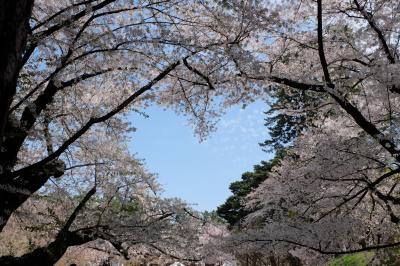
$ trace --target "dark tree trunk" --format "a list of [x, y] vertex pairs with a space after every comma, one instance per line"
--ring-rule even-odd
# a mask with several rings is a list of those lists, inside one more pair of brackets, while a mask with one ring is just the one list
[[[10, 184], [4, 181], [4, 173], [10, 170], [10, 160], [15, 162], [17, 158], [6, 158], [7, 148], [4, 143], [6, 127], [8, 122], [9, 109], [16, 91], [17, 81], [21, 67], [22, 57], [26, 46], [28, 34], [30, 30], [29, 23], [34, 0], [13, 0], [11, 1], [0, 1], [0, 39], [2, 43], [2, 47], [0, 50], [0, 176], [2, 177], [0, 181], [0, 232], [7, 221], [13, 210], [13, 203], [9, 199], [3, 198], [5, 195], [11, 193], [6, 189], [10, 189]], [[12, 197], [19, 197], [21, 196], [13, 193]]]
[[277, 266], [278, 264], [276, 260], [275, 256], [269, 256], [269, 260], [271, 265], [273, 266]]
[[8, 118], [8, 112], [14, 95], [16, 91], [16, 86], [19, 73], [21, 66], [21, 60], [26, 46], [27, 36], [30, 30], [29, 23], [34, 0], [13, 0], [11, 1], [0, 1], [0, 39], [2, 42], [2, 47], [0, 50], [0, 147], [2, 146], [3, 138], [6, 125]]

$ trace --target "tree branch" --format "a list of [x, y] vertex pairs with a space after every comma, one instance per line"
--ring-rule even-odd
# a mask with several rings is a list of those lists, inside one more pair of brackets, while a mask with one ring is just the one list
[[318, 49], [319, 53], [320, 61], [324, 74], [326, 85], [324, 88], [327, 93], [347, 112], [360, 127], [362, 129], [372, 137], [379, 142], [382, 147], [386, 150], [400, 163], [400, 149], [390, 140], [385, 138], [383, 133], [373, 124], [367, 120], [357, 108], [353, 105], [335, 89], [335, 86], [332, 82], [329, 72], [324, 50], [323, 32], [322, 21], [322, 0], [317, 0], [317, 17], [318, 25], [317, 29], [318, 37]]
[[382, 31], [379, 28], [376, 23], [371, 13], [367, 12], [364, 7], [359, 4], [358, 0], [354, 0], [354, 4], [356, 5], [357, 9], [368, 23], [375, 33], [376, 33], [385, 53], [390, 63], [393, 64], [395, 63], [395, 59], [390, 50]]
[[158, 82], [170, 73], [174, 69], [180, 64], [180, 61], [175, 61], [177, 62], [173, 63], [165, 69], [156, 77], [147, 84], [139, 89], [124, 101], [112, 110], [106, 114], [102, 116], [97, 118], [93, 117], [89, 119], [87, 123], [77, 131], [68, 139], [56, 150], [52, 154], [38, 162], [9, 174], [10, 177], [14, 177], [19, 176], [40, 166], [45, 164], [61, 155], [66, 149], [80, 137], [90, 129], [92, 125], [103, 122], [107, 120], [118, 113], [125, 108], [137, 98], [145, 92], [149, 90]]

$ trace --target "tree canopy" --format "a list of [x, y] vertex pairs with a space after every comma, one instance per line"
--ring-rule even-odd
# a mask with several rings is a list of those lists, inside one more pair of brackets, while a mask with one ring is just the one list
[[[196, 237], [199, 246], [169, 251], [172, 256], [194, 258], [210, 257], [211, 250], [220, 256], [250, 252], [286, 252], [296, 247], [324, 254], [344, 254], [399, 245], [400, 201], [398, 179], [400, 171], [399, 110], [400, 79], [399, 74], [400, 33], [399, 2], [392, 0], [313, 1], [309, 0], [258, 1], [148, 0], [141, 1], [115, 0], [64, 1], [42, 0], [30, 1], [17, 0], [0, 2], [0, 32], [3, 43], [0, 56], [0, 230], [36, 197], [50, 198], [55, 202], [49, 214], [57, 225], [52, 232], [53, 239], [45, 246], [19, 257], [2, 257], [3, 262], [27, 264], [26, 258], [46, 258], [47, 264], [52, 264], [63, 254], [68, 246], [103, 237], [124, 251], [135, 245], [139, 232], [120, 229], [158, 224], [158, 234], [148, 234], [143, 241], [162, 251], [172, 247], [164, 241], [184, 233], [188, 242]], [[221, 211], [232, 225], [239, 220], [245, 230], [231, 235], [215, 224], [204, 229], [203, 219], [178, 200], [159, 198], [156, 179], [127, 148], [128, 132], [134, 128], [125, 117], [130, 112], [141, 112], [146, 106], [157, 104], [186, 115], [200, 139], [216, 128], [216, 123], [227, 107], [236, 104], [248, 104], [257, 99], [267, 100], [272, 108], [268, 122], [272, 137], [263, 144], [266, 150], [286, 148], [285, 155], [278, 162], [263, 163], [231, 187], [234, 195]], [[210, 240], [209, 235], [219, 235], [206, 249], [199, 239]], [[63, 218], [57, 217], [56, 206], [63, 206]], [[218, 243], [224, 246], [221, 250], [214, 248]]]

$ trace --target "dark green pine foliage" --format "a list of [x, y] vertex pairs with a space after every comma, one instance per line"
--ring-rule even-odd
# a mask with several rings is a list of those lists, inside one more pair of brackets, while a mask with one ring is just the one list
[[222, 218], [226, 220], [229, 224], [231, 229], [235, 226], [240, 226], [239, 223], [241, 220], [243, 218], [254, 210], [249, 210], [244, 208], [243, 203], [245, 198], [253, 189], [257, 188], [260, 183], [267, 179], [269, 174], [273, 166], [277, 165], [284, 154], [283, 149], [281, 152], [277, 152], [276, 156], [271, 160], [267, 162], [263, 161], [259, 164], [254, 166], [254, 172], [247, 172], [243, 174], [241, 180], [231, 183], [230, 189], [233, 195], [228, 198], [225, 203], [217, 208], [217, 214]]
[[[319, 102], [315, 98], [315, 94], [302, 91], [298, 91], [294, 90], [289, 92], [281, 88], [275, 88], [272, 93], [272, 95], [275, 100], [271, 105], [269, 110], [266, 113], [265, 125], [268, 129], [268, 132], [270, 136], [267, 140], [260, 144], [265, 152], [272, 152], [283, 149], [292, 143], [292, 141], [298, 137], [304, 129], [311, 125], [312, 121], [318, 110], [314, 104]], [[290, 115], [286, 113], [279, 112], [280, 109], [284, 109], [289, 107], [293, 111]]]

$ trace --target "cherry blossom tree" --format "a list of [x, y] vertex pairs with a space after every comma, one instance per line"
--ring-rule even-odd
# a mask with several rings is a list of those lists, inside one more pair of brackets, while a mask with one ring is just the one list
[[259, 1], [177, 1], [129, 1], [117, 0], [60, 2], [42, 1], [2, 3], [1, 20], [14, 22], [0, 25], [7, 49], [1, 51], [1, 69], [5, 74], [1, 77], [0, 142], [1, 189], [0, 198], [1, 229], [10, 217], [34, 192], [53, 193], [59, 187], [69, 195], [83, 194], [91, 188], [95, 167], [115, 169], [104, 179], [112, 185], [124, 171], [130, 172], [128, 161], [135, 161], [121, 144], [127, 140], [127, 132], [132, 128], [124, 116], [130, 111], [141, 112], [142, 107], [155, 103], [188, 115], [198, 135], [203, 138], [214, 127], [214, 123], [224, 107], [239, 103], [246, 104], [269, 93], [272, 97], [279, 91], [287, 99], [275, 110], [284, 117], [293, 117], [289, 125], [293, 133], [286, 144], [292, 145], [280, 166], [275, 167], [275, 174], [260, 185], [248, 198], [248, 207], [258, 210], [247, 218], [249, 231], [245, 235], [232, 240], [232, 245], [246, 251], [242, 246], [280, 250], [299, 246], [323, 253], [338, 254], [398, 245], [395, 238], [399, 221], [397, 178], [399, 173], [400, 151], [398, 138], [399, 52], [399, 3], [389, 0], [313, 1], [309, 0]]
[[[13, 216], [14, 222], [24, 229], [20, 234], [32, 233], [29, 250], [24, 250], [23, 246], [28, 247], [28, 243], [20, 243], [18, 254], [0, 256], [0, 264], [5, 265], [53, 265], [63, 256], [69, 247], [81, 246], [93, 241], [96, 248], [101, 246], [98, 241], [102, 240], [110, 244], [119, 256], [129, 260], [139, 252], [144, 252], [169, 260], [196, 262], [203, 260], [206, 253], [204, 240], [200, 246], [200, 239], [205, 237], [206, 229], [212, 225], [212, 221], [193, 210], [185, 203], [179, 199], [164, 199], [159, 197], [160, 187], [157, 183], [153, 174], [148, 173], [138, 161], [127, 158], [121, 153], [119, 157], [120, 163], [125, 164], [124, 171], [120, 172], [121, 166], [114, 163], [93, 166], [93, 175], [92, 182], [79, 187], [88, 187], [86, 192], [73, 195], [65, 188], [71, 185], [58, 180], [56, 186], [46, 186], [46, 191], [24, 203]], [[15, 239], [2, 238], [3, 243], [15, 241]], [[11, 230], [6, 225], [5, 232]]]
[[[89, 166], [105, 163], [116, 159], [102, 157], [103, 149], [117, 149], [110, 144], [123, 142], [132, 126], [126, 121], [126, 114], [153, 103], [159, 104], [186, 114], [201, 138], [212, 129], [216, 118], [224, 106], [240, 102], [249, 102], [253, 96], [262, 92], [260, 88], [243, 87], [244, 78], [237, 75], [231, 53], [242, 53], [235, 47], [246, 39], [253, 29], [256, 16], [245, 9], [229, 10], [218, 3], [207, 3], [203, 1], [154, 0], [144, 1], [108, 0], [98, 1], [57, 1], [39, 0], [34, 2], [18, 1], [11, 3], [2, 3], [2, 33], [8, 48], [1, 51], [4, 77], [1, 86], [0, 141], [0, 226], [3, 228], [11, 214], [33, 194], [54, 179], [61, 179], [65, 182], [73, 182], [64, 174], [73, 168], [76, 174], [70, 175], [78, 180], [70, 190], [83, 190], [79, 185], [88, 182], [86, 170]], [[119, 136], [109, 144], [109, 135]]]
[[[400, 245], [397, 240], [399, 219], [398, 175], [400, 162], [398, 133], [399, 67], [399, 3], [395, 1], [319, 1], [282, 1], [278, 3], [262, 1], [269, 9], [265, 16], [270, 20], [276, 17], [276, 23], [260, 23], [258, 29], [253, 33], [253, 43], [251, 52], [258, 68], [242, 67], [241, 61], [236, 60], [240, 75], [255, 80], [262, 80], [274, 91], [278, 91], [287, 97], [285, 101], [272, 103], [277, 114], [293, 118], [287, 125], [296, 132], [289, 143], [288, 151], [280, 166], [273, 168], [274, 174], [260, 185], [247, 199], [248, 208], [258, 210], [247, 217], [247, 232], [231, 239], [231, 246], [242, 251], [263, 249], [267, 252], [285, 251], [300, 247], [326, 254], [341, 254]], [[279, 136], [268, 143], [279, 141]]]
[[[129, 249], [138, 244], [142, 244], [161, 254], [175, 258], [198, 261], [203, 257], [197, 240], [204, 221], [179, 200], [164, 200], [148, 193], [158, 191], [154, 178], [145, 171], [139, 160], [127, 151], [128, 133], [134, 129], [125, 116], [130, 112], [142, 113], [142, 108], [152, 104], [159, 104], [187, 115], [199, 136], [204, 137], [213, 127], [218, 114], [228, 105], [248, 102], [263, 92], [261, 88], [244, 86], [245, 78], [237, 75], [231, 55], [243, 53], [236, 46], [245, 40], [253, 29], [256, 16], [245, 9], [230, 10], [217, 2], [167, 0], [131, 1], [120, 0], [58, 1], [39, 0], [35, 1], [15, 1], [0, 4], [1, 28], [6, 47], [1, 53], [1, 69], [4, 74], [1, 78], [0, 141], [0, 229], [4, 228], [12, 215], [24, 213], [21, 217], [28, 226], [39, 228], [50, 221], [50, 228], [46, 227], [50, 242], [19, 257], [5, 256], [0, 258], [2, 264], [25, 265], [37, 262], [48, 265], [55, 263], [69, 247], [100, 239], [108, 241], [124, 256], [129, 256]], [[36, 217], [31, 207], [39, 197], [48, 208], [48, 214], [44, 221]]]

